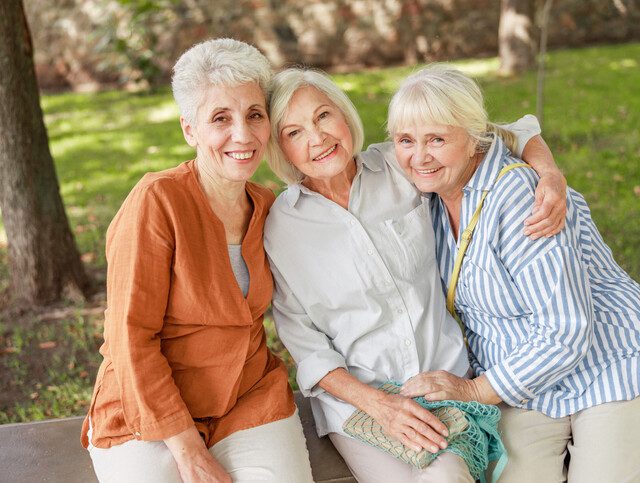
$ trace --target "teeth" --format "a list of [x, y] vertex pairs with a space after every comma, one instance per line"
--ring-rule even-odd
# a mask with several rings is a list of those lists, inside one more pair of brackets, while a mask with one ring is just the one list
[[251, 158], [253, 155], [253, 151], [248, 151], [250, 152], [231, 152], [227, 153], [229, 156], [235, 159], [240, 160], [245, 160]]
[[337, 147], [337, 145], [335, 145], [320, 155], [313, 159], [315, 160], [319, 160], [323, 159], [332, 153]]
[[437, 171], [441, 168], [435, 168], [433, 169], [423, 169], [425, 170], [414, 169], [416, 172], [422, 175], [429, 174]]

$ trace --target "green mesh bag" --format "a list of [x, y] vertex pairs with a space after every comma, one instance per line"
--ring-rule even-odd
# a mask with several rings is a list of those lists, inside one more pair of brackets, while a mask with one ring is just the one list
[[[458, 455], [464, 459], [472, 476], [477, 480], [485, 481], [484, 473], [490, 461], [498, 460], [493, 476], [493, 482], [499, 477], [507, 461], [507, 455], [499, 435], [497, 426], [500, 418], [500, 411], [496, 406], [483, 404], [476, 402], [446, 401], [430, 402], [421, 397], [413, 399], [441, 420], [448, 427], [447, 448], [434, 454], [426, 450], [417, 452], [405, 446], [400, 442], [388, 436], [374, 419], [363, 411], [357, 410], [343, 423], [343, 430], [349, 435], [359, 440], [382, 450], [402, 461], [418, 468], [425, 468], [439, 455], [444, 452], [450, 452]], [[396, 394], [400, 391], [401, 386], [393, 382], [386, 382], [378, 388], [383, 391]]]

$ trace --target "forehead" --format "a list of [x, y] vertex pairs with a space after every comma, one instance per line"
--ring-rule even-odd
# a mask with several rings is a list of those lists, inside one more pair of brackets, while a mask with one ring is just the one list
[[325, 105], [336, 107], [326, 94], [312, 86], [303, 86], [295, 91], [289, 102], [283, 117], [283, 122], [291, 122], [297, 119], [313, 115], [315, 110], [320, 106]]
[[460, 127], [430, 122], [415, 123], [411, 123], [404, 125], [400, 125], [396, 132], [395, 131], [394, 136], [408, 134], [416, 137], [420, 137], [433, 134], [443, 136], [448, 135], [450, 136], [458, 134], [464, 130]]
[[266, 104], [265, 96], [259, 85], [255, 82], [247, 83], [233, 86], [219, 85], [210, 85], [205, 88], [202, 100], [200, 107], [204, 107], [208, 110], [219, 108], [223, 108], [233, 110], [244, 110], [256, 104], [265, 108]]

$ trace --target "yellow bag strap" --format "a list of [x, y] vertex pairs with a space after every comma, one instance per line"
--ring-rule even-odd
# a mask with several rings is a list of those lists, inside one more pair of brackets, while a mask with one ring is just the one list
[[[489, 191], [484, 189], [482, 196], [472, 217], [468, 225], [462, 233], [459, 247], [456, 256], [453, 271], [449, 283], [446, 303], [448, 312], [455, 318], [459, 325], [466, 343], [468, 344], [465, 333], [464, 325], [461, 319], [458, 315], [455, 309], [455, 298], [457, 285], [461, 268], [466, 251], [472, 239], [473, 232], [478, 222], [484, 201]], [[522, 167], [531, 168], [527, 163], [516, 163], [504, 167], [499, 173], [496, 179], [496, 182], [509, 171], [513, 169]]]

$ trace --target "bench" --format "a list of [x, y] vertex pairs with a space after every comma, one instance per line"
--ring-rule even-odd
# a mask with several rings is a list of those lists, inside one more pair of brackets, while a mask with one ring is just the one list
[[[88, 452], [80, 445], [79, 438], [83, 417], [72, 417], [63, 419], [24, 423], [0, 425], [0, 481], [13, 482], [42, 482], [81, 483], [97, 481], [93, 471]], [[315, 482], [356, 483], [346, 464], [327, 437], [318, 439], [309, 401], [296, 391], [295, 396], [303, 426], [309, 452], [313, 475]]]

